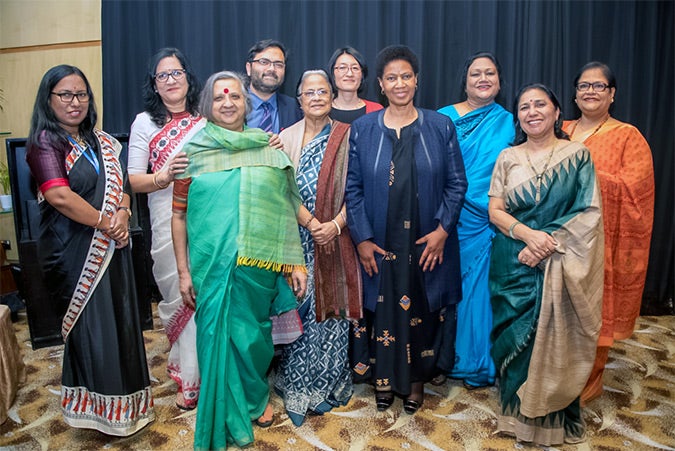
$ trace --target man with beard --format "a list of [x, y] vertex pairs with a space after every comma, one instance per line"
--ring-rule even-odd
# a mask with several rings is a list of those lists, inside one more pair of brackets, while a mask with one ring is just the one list
[[246, 66], [246, 71], [250, 81], [249, 91], [251, 95], [252, 109], [246, 119], [248, 127], [260, 128], [266, 131], [277, 133], [303, 118], [302, 112], [294, 98], [276, 92], [284, 82], [286, 58], [286, 50], [283, 44], [276, 40], [268, 39], [257, 42], [249, 51]]

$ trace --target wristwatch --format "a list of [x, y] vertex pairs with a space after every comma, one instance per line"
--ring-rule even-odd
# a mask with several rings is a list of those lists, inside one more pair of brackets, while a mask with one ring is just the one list
[[132, 212], [130, 208], [124, 206], [120, 206], [119, 208], [118, 206], [118, 211], [121, 210], [122, 210], [126, 211], [130, 219], [132, 216]]

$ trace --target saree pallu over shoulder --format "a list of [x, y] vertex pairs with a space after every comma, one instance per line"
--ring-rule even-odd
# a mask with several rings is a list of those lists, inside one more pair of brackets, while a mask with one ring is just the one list
[[[348, 229], [346, 226], [336, 238], [337, 248], [329, 253], [324, 246], [315, 246], [315, 272], [316, 310], [317, 322], [332, 317], [343, 317], [357, 320], [363, 317], [361, 276], [359, 260]], [[326, 147], [318, 178], [316, 199], [315, 215], [320, 222], [328, 222], [337, 217], [343, 207], [349, 150], [348, 141], [349, 124], [334, 121]]]
[[[114, 252], [114, 244], [108, 236], [99, 230], [95, 228], [87, 253], [70, 302], [62, 322], [62, 336], [65, 342], [70, 331], [77, 321], [111, 260]], [[105, 182], [105, 189], [103, 205], [101, 207], [101, 213], [110, 219], [116, 211], [124, 195], [122, 168], [118, 157], [121, 146], [117, 140], [105, 132], [98, 130], [94, 130], [95, 135], [99, 142], [103, 163]], [[66, 159], [66, 169], [68, 173], [77, 159], [83, 154], [81, 150], [77, 145], [72, 145], [73, 149]]]
[[[176, 178], [197, 177], [202, 174], [241, 168], [239, 200], [240, 207], [237, 264], [287, 272], [304, 267], [304, 260], [295, 218], [301, 202], [291, 161], [284, 153], [268, 146], [269, 135], [258, 129], [249, 129], [235, 133], [208, 122], [184, 148], [190, 162], [185, 173]], [[249, 171], [250, 167], [257, 167], [256, 171]], [[285, 211], [279, 215], [279, 208]]]
[[[495, 315], [493, 358], [501, 373], [515, 361], [524, 350], [531, 348], [531, 356], [525, 373], [519, 376], [518, 368], [511, 369], [511, 379], [502, 382], [502, 403], [514, 397], [516, 391], [520, 402], [520, 413], [529, 418], [542, 417], [570, 406], [580, 394], [592, 369], [600, 327], [603, 286], [603, 235], [600, 193], [589, 151], [582, 144], [571, 142], [555, 152], [550, 167], [542, 177], [541, 202], [535, 202], [536, 180], [526, 165], [518, 165], [517, 149], [508, 149], [501, 154], [495, 166], [495, 177], [509, 178], [504, 194], [506, 207], [516, 219], [530, 227], [550, 233], [558, 242], [556, 251], [537, 268], [530, 268], [517, 262], [517, 255], [524, 244], [500, 234], [495, 238], [490, 276], [491, 290], [502, 302], [492, 302]], [[520, 280], [530, 280], [535, 286], [524, 287]]]
[[189, 140], [204, 124], [207, 120], [198, 115], [192, 115], [186, 112], [181, 114], [175, 115], [150, 141], [148, 146], [150, 150], [149, 161], [153, 173], [157, 172], [163, 168], [165, 164], [171, 156], [182, 148], [183, 144]]

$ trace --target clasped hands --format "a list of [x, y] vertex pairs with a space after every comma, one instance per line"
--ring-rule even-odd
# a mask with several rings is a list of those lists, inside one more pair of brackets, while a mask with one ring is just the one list
[[[439, 225], [437, 229], [422, 237], [415, 242], [416, 245], [426, 244], [418, 262], [424, 272], [432, 271], [439, 265], [443, 263], [443, 252], [448, 233]], [[365, 240], [357, 245], [357, 249], [361, 263], [368, 276], [371, 277], [379, 272], [375, 255], [376, 253], [386, 257], [388, 253], [371, 240]]]
[[518, 261], [530, 267], [535, 267], [543, 260], [551, 256], [556, 250], [558, 243], [551, 235], [545, 232], [537, 230], [531, 230], [525, 240], [526, 247], [522, 249], [518, 255]]

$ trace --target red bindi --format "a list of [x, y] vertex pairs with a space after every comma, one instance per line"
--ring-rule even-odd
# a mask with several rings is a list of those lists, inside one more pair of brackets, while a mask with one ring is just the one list
[[229, 93], [229, 89], [228, 88], [224, 88], [223, 91], [224, 94], [228, 94]]

